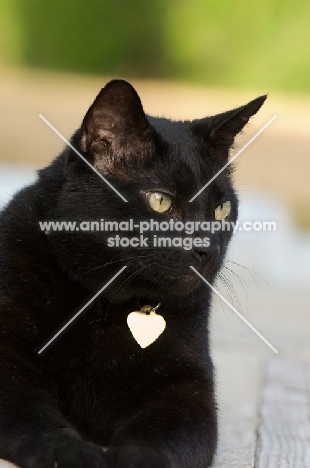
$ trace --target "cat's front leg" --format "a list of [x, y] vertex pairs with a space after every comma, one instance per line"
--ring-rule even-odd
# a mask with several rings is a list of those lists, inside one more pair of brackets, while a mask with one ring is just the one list
[[171, 462], [165, 453], [159, 449], [149, 446], [137, 441], [135, 445], [126, 445], [110, 448], [106, 454], [106, 460], [108, 468], [173, 468]]
[[107, 468], [102, 449], [98, 446], [82, 439], [78, 433], [63, 416], [58, 406], [58, 400], [53, 390], [53, 382], [39, 369], [21, 355], [7, 347], [0, 347], [0, 457], [13, 463], [20, 468]]
[[[55, 418], [56, 408], [48, 408], [38, 400], [34, 405], [32, 401], [23, 400], [25, 405], [29, 404], [27, 412], [17, 407], [16, 414], [20, 417], [20, 421], [14, 421], [14, 416], [10, 417], [2, 418], [0, 432], [0, 457], [13, 463], [20, 468], [107, 468], [103, 450], [98, 446], [81, 438], [75, 430], [69, 427], [60, 427], [67, 422], [63, 421], [60, 414], [57, 422]], [[16, 391], [15, 393], [14, 404], [16, 404]]]
[[216, 408], [213, 396], [213, 390], [210, 382], [196, 381], [171, 383], [157, 389], [145, 402], [141, 409], [115, 436], [111, 449], [107, 452], [108, 468], [206, 468], [211, 465], [216, 448], [217, 438], [217, 425]]

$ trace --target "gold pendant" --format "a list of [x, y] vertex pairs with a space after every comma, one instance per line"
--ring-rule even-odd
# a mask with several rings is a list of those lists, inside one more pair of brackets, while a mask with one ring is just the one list
[[135, 311], [130, 313], [127, 318], [127, 323], [130, 330], [134, 338], [140, 346], [141, 348], [145, 348], [151, 344], [162, 334], [166, 327], [166, 323], [164, 318], [160, 315], [157, 315], [155, 311], [161, 304], [159, 303], [155, 308], [149, 305], [143, 306], [140, 311]]

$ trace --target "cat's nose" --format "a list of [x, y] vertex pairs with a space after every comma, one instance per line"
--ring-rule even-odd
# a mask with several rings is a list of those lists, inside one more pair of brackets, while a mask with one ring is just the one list
[[220, 254], [220, 247], [218, 243], [212, 245], [206, 246], [193, 247], [193, 252], [196, 258], [201, 262], [203, 262], [207, 260], [212, 257], [218, 257]]

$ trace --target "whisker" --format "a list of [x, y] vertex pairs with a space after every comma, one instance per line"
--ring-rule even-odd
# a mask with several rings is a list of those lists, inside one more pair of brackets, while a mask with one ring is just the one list
[[[222, 283], [226, 290], [228, 290], [227, 287], [227, 285], [225, 281], [225, 278], [223, 277], [221, 272], [218, 273], [218, 278]], [[223, 305], [223, 302], [221, 298], [219, 298], [222, 310], [228, 319], [228, 316], [226, 310]]]
[[227, 276], [222, 272], [220, 272], [221, 277], [223, 284], [225, 284], [229, 293], [232, 302], [235, 300], [239, 309], [242, 311], [242, 307], [239, 298], [233, 285]]
[[229, 268], [225, 265], [223, 265], [223, 270], [224, 268], [227, 272], [227, 274], [229, 274], [233, 276], [238, 282], [241, 286], [243, 290], [246, 295], [246, 296], [248, 300], [248, 292], [250, 292], [250, 288], [246, 281], [239, 275], [236, 272]]
[[243, 265], [242, 265], [235, 261], [229, 258], [227, 258], [226, 261], [227, 262], [231, 263], [247, 271], [251, 276], [255, 282], [256, 286], [257, 284], [256, 280], [258, 276], [265, 284], [269, 286], [269, 284], [267, 280], [262, 276], [254, 270], [251, 269]]

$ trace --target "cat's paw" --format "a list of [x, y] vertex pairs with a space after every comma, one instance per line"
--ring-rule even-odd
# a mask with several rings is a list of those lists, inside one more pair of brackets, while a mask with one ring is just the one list
[[107, 457], [107, 464], [108, 468], [171, 468], [171, 465], [167, 457], [161, 452], [152, 448], [143, 446], [132, 445], [121, 447], [109, 449], [106, 453]]
[[35, 468], [107, 468], [107, 464], [105, 460], [104, 451], [97, 445], [80, 440], [65, 440], [54, 444], [48, 445], [46, 448], [31, 466]]

